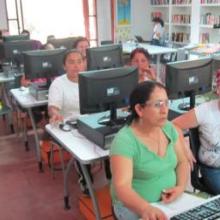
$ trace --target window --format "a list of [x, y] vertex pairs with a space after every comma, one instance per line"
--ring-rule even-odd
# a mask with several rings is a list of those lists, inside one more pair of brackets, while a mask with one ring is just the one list
[[[7, 10], [8, 14], [9, 30], [10, 34], [16, 34], [21, 33], [22, 29], [26, 29], [30, 31], [32, 39], [38, 39], [44, 43], [48, 35], [55, 35], [56, 38], [59, 38], [71, 36], [84, 36], [88, 37], [91, 41], [91, 45], [95, 45], [97, 42], [97, 38], [96, 5], [96, 0], [64, 0], [60, 1], [48, 0], [39, 0], [35, 1], [27, 0], [7, 0]], [[21, 23], [22, 27], [19, 27]]]

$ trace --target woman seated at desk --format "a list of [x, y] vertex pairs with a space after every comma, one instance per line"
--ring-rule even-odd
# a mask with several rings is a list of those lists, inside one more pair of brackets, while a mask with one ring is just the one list
[[183, 138], [182, 133], [177, 131], [171, 122], [167, 121], [168, 111], [168, 99], [165, 87], [160, 83], [153, 81], [147, 81], [139, 84], [134, 90], [130, 96], [130, 103], [131, 115], [130, 122], [117, 133], [114, 140], [110, 151], [112, 175], [112, 181], [111, 190], [114, 210], [118, 220], [136, 220], [140, 218], [143, 220], [155, 219], [160, 220], [168, 219], [163, 212], [149, 203], [161, 200], [166, 203], [170, 203], [180, 196], [185, 189], [189, 174], [189, 164], [185, 156]]
[[155, 80], [156, 82], [156, 73], [155, 71], [150, 64], [150, 56], [147, 50], [143, 48], [137, 48], [133, 50], [130, 55], [130, 61], [132, 66], [136, 66], [138, 68], [139, 74], [139, 82], [142, 82], [148, 80]]
[[[79, 110], [79, 95], [78, 80], [78, 76], [79, 72], [85, 71], [85, 64], [83, 58], [83, 56], [80, 51], [72, 49], [74, 50], [67, 51], [63, 58], [64, 69], [67, 73], [56, 78], [52, 83], [49, 89], [48, 106], [49, 115], [50, 119], [50, 123], [55, 124], [61, 122], [65, 119], [69, 118], [73, 119], [77, 119], [80, 115]], [[88, 194], [88, 190], [87, 188], [85, 179], [81, 171], [81, 168], [78, 162], [79, 175], [80, 173], [79, 181], [81, 189], [83, 193]], [[90, 165], [88, 165], [87, 168], [92, 180], [92, 176], [90, 170]]]
[[[199, 151], [199, 160], [202, 165], [200, 168], [204, 183], [213, 194], [220, 194], [220, 134], [219, 136], [220, 130], [220, 99], [216, 99], [202, 104], [198, 106], [186, 113], [180, 116], [173, 120], [173, 123], [182, 129], [187, 129], [191, 128], [198, 127], [199, 133], [199, 137], [201, 145]], [[218, 71], [216, 77], [216, 92], [219, 97], [220, 94], [220, 71]]]

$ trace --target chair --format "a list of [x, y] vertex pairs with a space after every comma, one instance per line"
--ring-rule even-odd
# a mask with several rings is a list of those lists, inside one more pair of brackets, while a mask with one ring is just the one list
[[187, 60], [188, 58], [186, 51], [186, 49], [184, 48], [178, 48], [177, 50], [176, 57], [176, 61], [178, 61]]
[[201, 175], [200, 171], [201, 163], [199, 162], [198, 153], [199, 148], [200, 144], [198, 127], [197, 127], [189, 130], [189, 133], [190, 147], [195, 158], [197, 162], [194, 164], [194, 168], [191, 172], [191, 185], [193, 186], [194, 190], [197, 190], [208, 193], [209, 194], [213, 194], [209, 188], [205, 185], [203, 177]]
[[151, 43], [151, 41], [144, 40], [141, 36], [137, 35], [135, 37], [138, 43]]
[[115, 43], [111, 40], [103, 40], [102, 42], [101, 40], [101, 45], [106, 45], [113, 44]]

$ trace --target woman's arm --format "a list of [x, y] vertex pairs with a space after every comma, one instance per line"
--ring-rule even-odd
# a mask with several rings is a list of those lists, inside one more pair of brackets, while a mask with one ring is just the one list
[[28, 87], [30, 85], [31, 81], [32, 80], [26, 79], [25, 75], [22, 75], [20, 82], [20, 85], [26, 87]]
[[140, 216], [143, 220], [148, 219], [152, 219], [165, 220], [167, 219], [164, 213], [160, 210], [159, 209], [152, 206], [146, 201], [137, 194], [132, 188], [133, 168], [133, 164], [131, 159], [126, 158], [122, 156], [118, 156], [114, 155], [115, 156], [111, 156], [111, 163], [112, 177], [113, 185], [117, 195], [118, 199], [127, 207], [132, 210]]
[[197, 118], [196, 117], [195, 110], [193, 109], [184, 114], [174, 119], [172, 122], [180, 128], [183, 129], [188, 129], [193, 128], [198, 126]]
[[183, 138], [181, 138], [182, 134], [180, 130], [178, 131], [179, 135], [177, 142], [175, 146], [175, 151], [177, 158], [177, 164], [176, 171], [177, 179], [177, 183], [175, 187], [168, 189], [167, 188], [165, 192], [162, 196], [162, 201], [166, 203], [172, 202], [173, 201], [182, 194], [186, 187], [187, 183], [190, 173], [189, 165], [188, 161], [186, 157], [186, 153], [184, 151], [185, 147], [186, 149], [185, 143]]
[[59, 107], [58, 109], [56, 106], [48, 106], [48, 112], [50, 119], [51, 120], [49, 120], [51, 124], [55, 124], [63, 121], [63, 117], [60, 113]]

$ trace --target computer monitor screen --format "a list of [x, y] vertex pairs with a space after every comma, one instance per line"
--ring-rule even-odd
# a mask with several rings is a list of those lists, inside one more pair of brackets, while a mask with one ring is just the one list
[[212, 89], [212, 58], [202, 58], [195, 60], [191, 60], [168, 63], [166, 67], [166, 86], [168, 91], [168, 95], [170, 99], [176, 99], [184, 97], [190, 97], [190, 106], [185, 106], [181, 106], [182, 110], [186, 110], [190, 107], [190, 108], [194, 107], [195, 103], [195, 94], [201, 94], [206, 93]]
[[138, 83], [138, 70], [134, 67], [122, 67], [118, 68], [115, 68], [83, 72], [79, 74], [79, 88], [80, 110], [81, 114], [101, 112], [108, 110], [110, 110], [110, 117], [106, 124], [108, 123], [112, 124], [117, 123], [118, 117], [117, 119], [116, 110], [118, 108], [128, 106], [129, 102], [129, 96], [131, 92]]
[[87, 66], [88, 70], [94, 70], [112, 68], [119, 67], [123, 66], [122, 57], [122, 46], [120, 45], [115, 45], [117, 44], [113, 45], [107, 45], [99, 47], [89, 48], [87, 50]]
[[54, 49], [52, 50], [37, 50], [24, 52], [24, 70], [26, 78], [30, 79], [45, 78], [48, 80], [48, 87], [51, 79], [56, 76], [60, 75], [64, 72], [63, 69], [63, 57], [65, 53], [66, 49]]
[[6, 42], [13, 41], [28, 40], [30, 39], [29, 35], [10, 35], [6, 36], [3, 36], [3, 41]]
[[18, 41], [11, 41], [5, 42], [3, 43], [4, 51], [4, 58], [6, 62], [11, 62], [17, 66], [18, 68], [24, 61], [23, 56], [23, 52], [35, 49], [35, 41], [31, 40], [22, 40]]
[[50, 43], [56, 48], [60, 48], [71, 49], [73, 48], [73, 45], [76, 39], [75, 37], [70, 37], [66, 38], [52, 39], [47, 40], [49, 41], [47, 42]]

